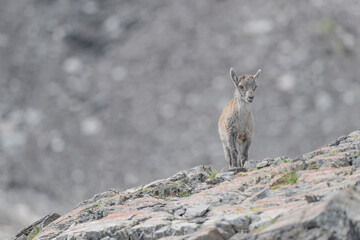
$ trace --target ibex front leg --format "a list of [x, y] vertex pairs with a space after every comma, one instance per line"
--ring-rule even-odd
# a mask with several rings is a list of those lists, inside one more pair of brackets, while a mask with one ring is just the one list
[[228, 144], [230, 152], [230, 169], [232, 169], [238, 167], [238, 163], [237, 160], [238, 156], [238, 152], [236, 148], [236, 134], [232, 133], [230, 133], [228, 139]]
[[244, 140], [243, 140], [239, 146], [239, 149], [240, 153], [238, 157], [240, 167], [244, 167], [245, 163], [248, 159], [248, 151], [251, 144], [251, 138], [249, 138]]

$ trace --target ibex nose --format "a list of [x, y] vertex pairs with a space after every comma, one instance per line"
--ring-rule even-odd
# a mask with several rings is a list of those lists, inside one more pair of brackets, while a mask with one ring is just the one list
[[247, 98], [254, 99], [254, 96], [250, 96]]

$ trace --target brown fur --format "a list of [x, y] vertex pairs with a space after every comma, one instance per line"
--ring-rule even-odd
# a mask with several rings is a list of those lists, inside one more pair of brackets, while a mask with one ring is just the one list
[[229, 162], [229, 168], [232, 169], [238, 167], [243, 167], [248, 158], [248, 152], [251, 142], [254, 129], [254, 122], [251, 110], [250, 105], [254, 97], [254, 92], [256, 88], [256, 80], [261, 72], [260, 68], [255, 75], [251, 75], [245, 74], [238, 77], [235, 72], [231, 67], [230, 72], [230, 76], [233, 81], [236, 88], [235, 90], [234, 97], [224, 108], [220, 117], [218, 125], [218, 129], [226, 160]]

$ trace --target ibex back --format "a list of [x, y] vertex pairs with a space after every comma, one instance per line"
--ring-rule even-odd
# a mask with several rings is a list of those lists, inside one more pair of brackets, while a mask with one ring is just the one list
[[254, 98], [254, 93], [257, 86], [256, 81], [260, 74], [261, 70], [259, 69], [255, 75], [251, 75], [245, 74], [238, 77], [233, 68], [230, 68], [230, 77], [234, 83], [236, 88], [235, 90], [234, 97], [224, 108], [219, 120], [218, 129], [226, 160], [229, 162], [229, 168], [231, 169], [239, 167], [243, 167], [248, 158], [248, 151], [252, 140], [252, 136], [254, 129], [254, 122], [251, 110], [250, 105]]

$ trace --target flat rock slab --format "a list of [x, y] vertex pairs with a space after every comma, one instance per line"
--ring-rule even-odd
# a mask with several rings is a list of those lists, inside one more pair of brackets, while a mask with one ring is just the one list
[[195, 205], [191, 207], [186, 209], [186, 211], [184, 215], [184, 217], [189, 218], [201, 217], [208, 211], [209, 207], [209, 205]]

